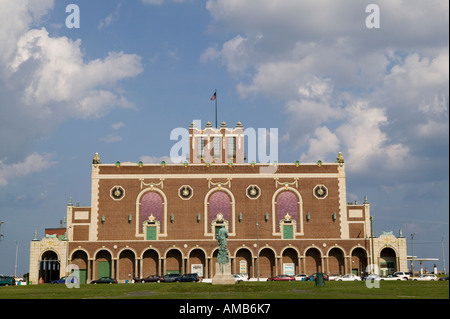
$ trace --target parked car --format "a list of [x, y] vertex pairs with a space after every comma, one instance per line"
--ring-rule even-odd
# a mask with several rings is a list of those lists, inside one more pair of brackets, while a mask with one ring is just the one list
[[407, 280], [411, 279], [410, 278], [410, 273], [408, 272], [394, 272], [393, 275], [394, 276], [405, 278]]
[[347, 274], [345, 275], [340, 277], [335, 280], [337, 281], [360, 281], [362, 280], [361, 277], [354, 274]]
[[440, 276], [439, 281], [448, 281], [449, 280], [449, 276], [444, 276], [446, 277], [441, 277]]
[[362, 280], [369, 280], [367, 281], [376, 280], [380, 280], [382, 277], [380, 275], [376, 274], [369, 274], [367, 275], [363, 277], [362, 276]]
[[78, 278], [74, 276], [65, 276], [61, 278], [56, 280], [51, 281], [51, 284], [64, 284], [67, 282], [65, 281], [72, 283], [76, 283], [78, 282]]
[[338, 278], [342, 276], [339, 274], [332, 274], [328, 276], [328, 280], [330, 281], [334, 281]]
[[110, 277], [101, 277], [100, 279], [94, 280], [89, 283], [94, 284], [116, 284], [117, 282], [118, 281]]
[[299, 274], [295, 276], [295, 280], [298, 281], [306, 281], [308, 280], [308, 276], [305, 274]]
[[236, 279], [234, 280], [238, 282], [244, 281], [248, 281], [248, 275], [246, 274], [235, 274], [232, 276]]
[[182, 275], [178, 274], [173, 273], [171, 274], [166, 274], [164, 277], [164, 282], [178, 282], [181, 276]]
[[268, 278], [267, 281], [295, 281], [295, 277], [291, 275], [282, 274], [277, 276]]
[[144, 278], [138, 279], [140, 278], [135, 278], [135, 283], [140, 283], [155, 282], [159, 282], [164, 281], [164, 278], [160, 276], [156, 275], [151, 275], [149, 276]]
[[191, 274], [186, 274], [182, 275], [179, 279], [179, 282], [198, 282], [200, 280], [198, 274], [196, 273], [189, 273]]
[[[315, 281], [316, 279], [316, 273], [313, 273], [309, 278], [310, 281]], [[329, 280], [328, 277], [329, 279], [328, 275], [324, 274], [323, 273], [324, 279], [325, 280]]]
[[438, 279], [436, 275], [432, 274], [423, 274], [418, 277], [414, 277], [413, 281], [437, 281]]
[[380, 280], [401, 281], [405, 281], [408, 279], [405, 277], [397, 276], [393, 274], [394, 275], [388, 275], [384, 277], [381, 277]]
[[15, 278], [11, 276], [0, 276], [0, 286], [14, 286], [15, 284]]

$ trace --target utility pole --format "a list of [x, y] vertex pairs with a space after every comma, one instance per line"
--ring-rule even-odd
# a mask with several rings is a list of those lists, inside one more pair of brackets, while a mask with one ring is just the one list
[[414, 277], [414, 255], [413, 240], [416, 233], [415, 232], [411, 234], [412, 248], [412, 255], [411, 268], [411, 272], [412, 272], [411, 276]]
[[0, 221], [0, 242], [2, 240], [3, 236], [2, 231], [1, 233], [1, 228], [4, 223], [3, 221]]
[[441, 242], [442, 248], [443, 264], [443, 272], [444, 274], [448, 273], [446, 271], [446, 264], [444, 252], [444, 240], [445, 234], [442, 238]]
[[371, 273], [375, 272], [374, 271], [375, 260], [374, 251], [374, 245], [373, 241], [374, 237], [373, 232], [373, 216], [370, 216], [370, 220], [371, 236], [371, 265]]
[[15, 277], [17, 277], [17, 265], [18, 251], [18, 247], [19, 243], [16, 239], [15, 244], [16, 242], [16, 249], [15, 264]]

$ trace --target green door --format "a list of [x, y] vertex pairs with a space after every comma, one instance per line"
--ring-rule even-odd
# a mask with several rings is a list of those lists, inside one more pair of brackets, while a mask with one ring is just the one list
[[154, 226], [148, 226], [147, 229], [147, 238], [145, 239], [150, 240], [156, 240], [156, 227]]
[[110, 277], [111, 275], [111, 263], [108, 261], [99, 261], [98, 264], [98, 278], [105, 277]]
[[283, 228], [283, 238], [286, 239], [293, 239], [293, 225], [284, 225]]
[[80, 284], [85, 284], [87, 281], [87, 269], [79, 269], [79, 277], [78, 279]]

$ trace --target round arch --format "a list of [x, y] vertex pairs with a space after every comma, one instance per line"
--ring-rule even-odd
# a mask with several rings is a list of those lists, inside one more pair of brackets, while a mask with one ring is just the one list
[[362, 276], [362, 274], [366, 272], [368, 264], [367, 261], [367, 256], [368, 256], [367, 252], [365, 248], [360, 246], [357, 246], [352, 248], [351, 253], [350, 269], [352, 273]]
[[111, 251], [109, 249], [105, 248], [99, 248], [94, 254], [94, 271], [96, 275], [96, 279], [103, 277], [112, 277], [113, 275], [113, 255]]
[[146, 188], [141, 191], [138, 195], [136, 199], [135, 228], [136, 226], [135, 233], [136, 237], [144, 237], [144, 232], [140, 232], [140, 227], [142, 227], [141, 222], [140, 216], [141, 212], [141, 201], [143, 196], [151, 191], [160, 195], [162, 199], [162, 228], [157, 236], [166, 237], [167, 235], [167, 198], [164, 192], [157, 188]]
[[119, 281], [134, 280], [132, 279], [136, 277], [135, 271], [136, 259], [136, 255], [134, 251], [129, 248], [125, 248], [118, 252], [118, 266], [117, 264], [118, 269], [117, 270], [118, 276], [117, 280]]
[[252, 250], [248, 247], [240, 247], [235, 250], [234, 254], [235, 258], [235, 269], [234, 273], [239, 273], [252, 274], [254, 277], [253, 273], [254, 269], [253, 268], [253, 254]]
[[142, 262], [141, 267], [142, 267], [141, 272], [141, 278], [143, 278], [152, 275], [159, 275], [160, 273], [160, 254], [158, 250], [154, 248], [146, 248], [142, 253], [140, 259], [141, 257]]
[[322, 256], [323, 256], [321, 251], [318, 247], [314, 246], [309, 246], [309, 247], [305, 249], [304, 257], [304, 264], [305, 274], [310, 275], [314, 273], [321, 272], [323, 272], [322, 261]]
[[342, 248], [338, 246], [334, 246], [329, 249], [327, 253], [328, 259], [328, 270], [329, 274], [335, 274], [344, 275], [345, 273], [345, 252]]
[[214, 238], [215, 234], [209, 229], [210, 224], [209, 217], [209, 198], [213, 193], [217, 191], [224, 192], [229, 196], [230, 200], [230, 217], [231, 221], [230, 222], [228, 234], [230, 236], [235, 236], [235, 199], [233, 193], [229, 189], [222, 187], [216, 187], [209, 190], [205, 196], [204, 203], [204, 235], [210, 237]]
[[76, 254], [78, 254], [82, 252], [86, 254], [86, 258], [88, 259], [90, 258], [89, 256], [89, 252], [84, 248], [79, 247], [75, 249], [70, 253], [69, 258], [70, 260], [74, 260], [75, 253]]
[[259, 255], [259, 273], [260, 277], [265, 278], [272, 277], [275, 275], [276, 271], [275, 267], [276, 265], [276, 254], [275, 250], [271, 247], [267, 246], [260, 248]]
[[83, 284], [87, 282], [89, 260], [89, 256], [88, 252], [84, 249], [82, 248], [78, 248], [71, 253], [70, 260], [70, 264], [76, 265], [78, 268], [79, 279], [79, 283]]
[[188, 256], [187, 260], [188, 262], [186, 272], [192, 273], [196, 273], [201, 277], [205, 277], [206, 273], [206, 264], [207, 260], [206, 257], [206, 253], [204, 249], [199, 247], [194, 247], [188, 252], [187, 256]]
[[181, 250], [175, 247], [168, 249], [165, 253], [165, 263], [164, 272], [165, 274], [174, 273], [179, 273], [181, 274], [183, 270], [183, 254]]
[[288, 246], [284, 248], [283, 248], [281, 252], [281, 273], [284, 274], [294, 275], [300, 273], [299, 258], [299, 252], [297, 248], [292, 246]]
[[57, 280], [61, 277], [60, 270], [60, 258], [58, 254], [55, 250], [51, 249], [47, 249], [41, 253], [39, 260], [39, 283], [49, 283], [53, 280]]
[[277, 220], [277, 198], [280, 193], [287, 191], [294, 193], [299, 201], [297, 201], [298, 207], [298, 213], [297, 211], [298, 216], [296, 222], [298, 224], [297, 228], [294, 232], [295, 235], [300, 235], [300, 236], [304, 235], [303, 228], [303, 202], [301, 194], [299, 193], [297, 189], [290, 187], [281, 187], [275, 191], [272, 197], [272, 232], [274, 236], [281, 236], [282, 232], [279, 230], [277, 230], [277, 225], [279, 224], [279, 220]]
[[378, 257], [379, 262], [378, 264], [380, 272], [380, 275], [384, 276], [390, 274], [394, 273], [398, 269], [397, 258], [398, 255], [396, 250], [392, 247], [390, 246], [386, 246], [381, 249], [379, 253], [379, 259]]

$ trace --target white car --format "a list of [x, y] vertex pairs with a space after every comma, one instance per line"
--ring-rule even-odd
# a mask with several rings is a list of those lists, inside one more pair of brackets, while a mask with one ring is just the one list
[[370, 274], [366, 277], [362, 279], [369, 281], [374, 280], [380, 280], [382, 277], [380, 275], [376, 274]]
[[328, 280], [330, 281], [334, 281], [341, 277], [341, 275], [337, 274], [331, 274], [328, 276]]
[[394, 271], [393, 276], [401, 277], [407, 280], [410, 279], [410, 273], [408, 272], [402, 272], [398, 271], [400, 272], [395, 272]]
[[381, 277], [380, 280], [395, 281], [405, 281], [408, 279], [405, 277], [398, 276], [396, 275], [387, 275], [389, 276]]
[[299, 274], [295, 276], [295, 280], [298, 281], [306, 281], [308, 280], [308, 276], [305, 274]]
[[236, 282], [241, 281], [248, 281], [248, 275], [246, 274], [234, 274], [233, 277], [234, 277]]
[[360, 281], [362, 280], [361, 277], [353, 274], [347, 274], [345, 275], [340, 277], [335, 280], [337, 281]]
[[432, 274], [423, 274], [418, 277], [414, 277], [413, 280], [416, 281], [437, 281], [438, 279], [436, 275]]

